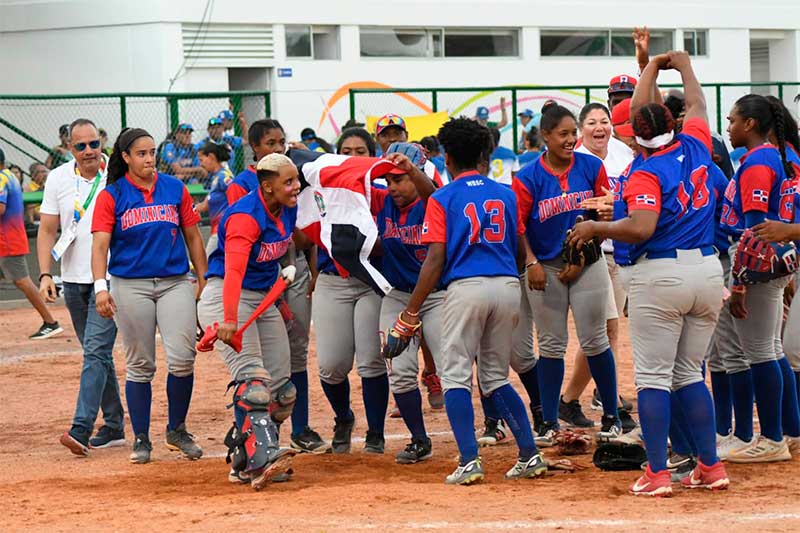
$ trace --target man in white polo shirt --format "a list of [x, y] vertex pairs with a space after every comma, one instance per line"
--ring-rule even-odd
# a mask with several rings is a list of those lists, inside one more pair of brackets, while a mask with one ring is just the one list
[[[47, 302], [54, 302], [57, 295], [51, 271], [53, 262], [60, 260], [65, 302], [70, 313], [74, 328], [85, 353], [76, 408], [71, 429], [61, 436], [60, 442], [76, 455], [87, 456], [90, 448], [100, 448], [124, 444], [124, 413], [113, 358], [113, 348], [116, 336], [116, 327], [113, 320], [100, 317], [96, 310], [91, 261], [92, 238], [91, 221], [96, 199], [105, 186], [107, 158], [102, 154], [98, 130], [92, 122], [86, 119], [78, 119], [69, 126], [69, 147], [74, 159], [51, 170], [45, 185], [37, 243], [38, 258], [41, 271], [39, 291]], [[103, 413], [104, 423], [95, 436], [91, 437], [97, 415], [101, 408]], [[60, 225], [61, 235], [57, 238]]]

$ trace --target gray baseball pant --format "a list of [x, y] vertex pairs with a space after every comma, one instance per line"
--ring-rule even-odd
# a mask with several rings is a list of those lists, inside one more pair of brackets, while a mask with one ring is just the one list
[[[783, 335], [783, 348], [794, 372], [800, 372], [800, 295], [796, 295], [793, 299]], [[800, 273], [797, 277], [800, 278]]]
[[637, 389], [677, 390], [694, 383], [703, 381], [702, 364], [721, 309], [724, 283], [722, 268], [716, 255], [704, 256], [697, 250], [679, 250], [677, 259], [640, 259], [633, 267], [629, 296], [629, 320], [634, 357], [635, 379]]
[[[749, 366], [744, 357], [738, 335], [734, 326], [729, 306], [724, 304], [720, 312], [717, 324], [707, 351], [708, 368], [712, 372], [726, 372], [730, 374], [748, 370]], [[724, 280], [729, 280], [731, 267], [731, 258], [726, 255], [719, 258], [723, 269]]]
[[[432, 292], [424, 302], [420, 311], [420, 320], [422, 324], [422, 333], [434, 358], [437, 369], [442, 365], [442, 325], [444, 309], [445, 291]], [[391, 389], [394, 394], [399, 394], [412, 391], [419, 388], [419, 338], [415, 337], [401, 354], [391, 360], [391, 368], [389, 372], [389, 378]], [[406, 307], [410, 298], [410, 293], [394, 289], [382, 299], [380, 315], [380, 332], [387, 332], [401, 313]]]
[[291, 373], [307, 371], [308, 350], [312, 301], [307, 295], [311, 277], [307, 261], [303, 252], [298, 252], [296, 259], [296, 274], [293, 283], [289, 285], [284, 294], [288, 304], [294, 316], [294, 322], [288, 329], [288, 333], [291, 355]]
[[115, 320], [125, 348], [126, 364], [126, 379], [133, 382], [146, 383], [152, 381], [156, 370], [155, 337], [157, 326], [165, 349], [168, 372], [178, 377], [188, 376], [194, 372], [196, 332], [195, 289], [187, 275], [166, 278], [149, 278], [131, 279], [111, 277], [111, 294], [117, 306]]
[[473, 277], [454, 281], [448, 286], [444, 304], [442, 351], [443, 364], [440, 376], [444, 390], [462, 388], [471, 391], [473, 379], [472, 369], [473, 361], [477, 362], [478, 383], [483, 396], [489, 396], [497, 389], [509, 383], [508, 377], [512, 348], [512, 333], [519, 319], [520, 286], [518, 277]]
[[512, 334], [512, 350], [510, 364], [511, 368], [518, 374], [523, 374], [529, 371], [536, 365], [538, 358], [534, 351], [533, 332], [533, 315], [527, 281], [527, 274], [523, 273], [519, 278], [520, 288], [520, 299], [519, 318]]
[[358, 374], [363, 378], [379, 377], [388, 373], [381, 353], [379, 326], [381, 299], [369, 286], [353, 277], [345, 278], [335, 275], [320, 273], [316, 283], [313, 299], [312, 314], [316, 336], [320, 380], [335, 386], [345, 380], [353, 366], [355, 356]]

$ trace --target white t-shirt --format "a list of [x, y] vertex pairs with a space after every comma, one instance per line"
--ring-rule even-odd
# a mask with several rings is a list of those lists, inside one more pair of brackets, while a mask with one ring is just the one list
[[[71, 161], [61, 165], [50, 172], [46, 180], [40, 212], [42, 214], [59, 216], [62, 230], [70, 225], [73, 218], [76, 199], [82, 206], [90, 193], [95, 180], [88, 181], [76, 174], [76, 161]], [[94, 197], [77, 226], [76, 238], [64, 253], [61, 259], [61, 276], [64, 282], [90, 284], [94, 282], [91, 267], [92, 240], [91, 223], [96, 200], [106, 183], [105, 170], [101, 170], [101, 181], [96, 190]], [[76, 197], [76, 185], [78, 192]]]
[[[634, 158], [634, 153], [625, 143], [611, 136], [608, 145], [608, 152], [606, 158], [602, 161], [610, 183], [613, 187], [614, 182], [630, 164]], [[613, 252], [613, 245], [611, 239], [606, 239], [602, 244], [602, 249], [607, 252]], [[595, 155], [582, 143], [575, 151], [591, 155]]]

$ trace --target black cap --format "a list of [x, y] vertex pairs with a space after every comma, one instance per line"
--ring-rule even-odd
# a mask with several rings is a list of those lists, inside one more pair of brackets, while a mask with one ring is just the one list
[[5, 165], [5, 155], [2, 149], [0, 147], [0, 165]]
[[308, 128], [304, 128], [301, 132], [301, 140], [311, 140], [316, 138], [316, 134], [314, 130], [312, 128], [306, 127]]
[[64, 124], [59, 127], [59, 136], [67, 135], [69, 132], [69, 126], [68, 124]]

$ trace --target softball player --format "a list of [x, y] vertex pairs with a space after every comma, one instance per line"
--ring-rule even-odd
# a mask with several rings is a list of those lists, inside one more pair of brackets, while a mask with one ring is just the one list
[[206, 252], [208, 257], [217, 247], [217, 232], [220, 219], [228, 205], [226, 194], [227, 187], [233, 181], [234, 177], [232, 173], [223, 163], [229, 160], [229, 151], [222, 145], [209, 142], [202, 146], [198, 152], [198, 156], [201, 167], [208, 172], [209, 178], [207, 182], [209, 186], [209, 192], [204, 202], [196, 207], [199, 212], [203, 209], [208, 210], [211, 228], [209, 240], [206, 245]]
[[459, 466], [445, 481], [449, 484], [469, 484], [483, 479], [484, 474], [474, 430], [474, 414], [471, 399], [473, 361], [477, 361], [478, 380], [482, 394], [488, 396], [514, 434], [519, 448], [519, 460], [506, 474], [507, 479], [542, 476], [547, 468], [536, 446], [524, 404], [508, 381], [513, 329], [519, 317], [518, 303], [520, 298], [519, 275], [524, 227], [518, 215], [513, 191], [481, 175], [477, 168], [480, 162], [487, 162], [492, 145], [490, 133], [474, 121], [461, 117], [447, 122], [439, 131], [439, 139], [446, 151], [446, 166], [454, 181], [429, 197], [422, 232], [422, 243], [430, 245], [412, 295], [393, 329], [402, 323], [412, 328], [420, 323], [420, 313], [429, 295], [439, 285], [447, 287], [442, 320], [442, 374], [447, 414], [456, 439], [460, 455]]
[[[734, 243], [730, 249], [730, 255], [736, 254], [736, 243], [743, 230], [770, 219], [790, 223], [794, 221], [795, 186], [793, 168], [786, 159], [784, 114], [780, 106], [772, 104], [761, 95], [748, 95], [737, 100], [729, 115], [728, 133], [733, 147], [746, 147], [748, 151], [742, 158], [740, 167], [727, 187], [721, 222]], [[790, 380], [791, 368], [778, 362], [784, 358], [780, 344], [783, 292], [790, 280], [790, 275], [767, 282], [745, 287], [732, 280], [730, 309], [743, 351], [738, 360], [733, 359], [726, 362], [729, 372], [736, 366], [750, 369], [761, 434], [754, 439], [751, 434], [743, 436], [753, 439], [729, 451], [728, 460], [732, 462], [759, 462], [789, 460], [792, 456], [785, 441], [782, 416], [784, 376]], [[752, 412], [753, 396], [741, 397], [734, 391], [734, 404], [745, 405]], [[794, 423], [792, 428], [784, 428], [793, 436], [800, 436], [800, 424]], [[740, 423], [751, 423], [752, 418], [741, 420], [737, 419], [737, 433], [745, 433], [749, 428], [739, 429]], [[774, 130], [778, 147], [769, 143], [769, 135]]]
[[[259, 161], [256, 169], [260, 185], [225, 211], [218, 231], [219, 243], [209, 259], [208, 284], [198, 306], [198, 314], [203, 327], [219, 322], [218, 338], [227, 343], [258, 306], [280, 274], [291, 284], [295, 273], [292, 237], [297, 215], [297, 195], [300, 189], [297, 169], [284, 154], [270, 154]], [[241, 437], [229, 447], [233, 469], [228, 478], [237, 482], [248, 482], [258, 491], [271, 479], [288, 471], [294, 450], [279, 448], [277, 426], [291, 415], [296, 396], [295, 388], [290, 379], [290, 346], [284, 322], [277, 308], [273, 305], [244, 332], [241, 352], [237, 352], [228, 344], [217, 345], [235, 383], [234, 400], [235, 428], [231, 431]]]
[[604, 261], [598, 261], [582, 269], [565, 265], [561, 257], [562, 246], [567, 230], [573, 226], [578, 216], [587, 214], [579, 205], [584, 199], [603, 195], [609, 184], [602, 161], [594, 156], [574, 152], [576, 137], [576, 121], [570, 111], [560, 106], [554, 106], [545, 113], [541, 121], [541, 128], [548, 150], [540, 159], [519, 171], [513, 185], [526, 227], [527, 274], [530, 300], [539, 343], [539, 360], [537, 364], [544, 422], [536, 442], [543, 446], [552, 445], [558, 426], [559, 395], [564, 374], [564, 358], [568, 341], [568, 312], [572, 309], [581, 348], [587, 356], [590, 371], [597, 385], [604, 409], [600, 438], [614, 438], [622, 433], [617, 408], [617, 392], [615, 364], [607, 333], [606, 312], [609, 289], [608, 272]]
[[[321, 453], [327, 450], [329, 446], [316, 431], [309, 427], [308, 415], [309, 409], [308, 377], [307, 366], [309, 336], [311, 317], [311, 271], [305, 254], [301, 253], [296, 256], [296, 277], [287, 289], [284, 296], [294, 317], [293, 327], [289, 328], [289, 338], [291, 353], [291, 380], [296, 390], [297, 398], [291, 417], [292, 423], [291, 446], [302, 452]], [[286, 135], [280, 123], [272, 119], [263, 119], [253, 122], [248, 131], [248, 139], [256, 161], [274, 153], [283, 154], [286, 150]], [[256, 167], [252, 165], [238, 174], [226, 191], [229, 206], [259, 186]], [[312, 249], [310, 256], [315, 255]]]
[[[707, 183], [708, 169], [711, 165], [711, 137], [707, 122], [703, 93], [685, 52], [671, 52], [653, 58], [644, 71], [631, 103], [636, 142], [649, 156], [630, 176], [624, 194], [630, 216], [614, 222], [588, 222], [577, 224], [570, 238], [570, 244], [579, 245], [594, 236], [632, 242], [631, 257], [634, 261], [629, 297], [629, 311], [640, 419], [648, 460], [646, 472], [629, 488], [633, 495], [666, 496], [672, 493], [670, 473], [667, 469], [667, 438], [671, 416], [670, 392], [674, 391], [676, 401], [681, 407], [698, 454], [698, 466], [680, 483], [689, 488], [724, 489], [729, 483], [725, 469], [716, 454], [712, 399], [705, 385], [701, 366], [722, 304], [723, 286], [722, 269], [714, 251], [714, 200]], [[666, 106], [648, 103], [659, 69], [672, 68], [680, 72], [685, 89], [687, 109], [683, 132], [674, 136], [675, 121]]]
[[[152, 447], [149, 437], [152, 380], [156, 369], [155, 334], [158, 327], [165, 349], [169, 374], [167, 380], [168, 420], [166, 442], [168, 448], [181, 451], [189, 460], [202, 457], [202, 450], [187, 431], [185, 423], [193, 388], [195, 351], [196, 315], [191, 311], [205, 284], [206, 260], [202, 237], [197, 226], [199, 221], [186, 186], [176, 178], [155, 172], [155, 144], [151, 135], [141, 128], [124, 130], [117, 139], [108, 165], [107, 186], [98, 196], [92, 221], [92, 267], [98, 314], [107, 318], [114, 316], [125, 347], [126, 363], [126, 400], [135, 438], [130, 460], [134, 463], [149, 463]], [[196, 290], [188, 277], [189, 267], [187, 249], [199, 279]], [[107, 270], [111, 275], [111, 294], [106, 279]]]

